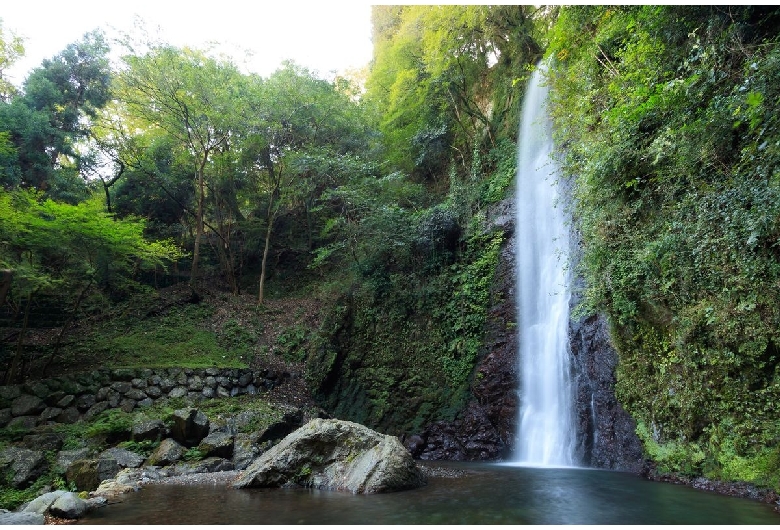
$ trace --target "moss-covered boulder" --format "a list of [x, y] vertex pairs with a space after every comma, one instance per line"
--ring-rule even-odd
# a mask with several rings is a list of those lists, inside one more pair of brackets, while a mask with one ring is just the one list
[[104, 458], [106, 459], [97, 458], [95, 459], [88, 459], [78, 460], [72, 463], [68, 468], [66, 472], [66, 478], [68, 482], [72, 483], [81, 491], [91, 491], [97, 488], [102, 481], [113, 478], [121, 469], [115, 459]]

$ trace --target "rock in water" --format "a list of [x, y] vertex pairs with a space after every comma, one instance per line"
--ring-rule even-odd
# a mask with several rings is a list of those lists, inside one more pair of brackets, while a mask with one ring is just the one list
[[87, 511], [87, 505], [85, 501], [78, 497], [76, 493], [70, 492], [66, 492], [55, 500], [55, 502], [50, 506], [49, 511], [52, 516], [68, 519], [78, 519]]
[[11, 512], [4, 509], [0, 509], [0, 525], [42, 525], [45, 523], [45, 519], [44, 515], [35, 513]]
[[250, 487], [292, 487], [297, 486], [362, 493], [379, 493], [411, 489], [425, 485], [426, 481], [411, 455], [396, 437], [380, 434], [364, 426], [352, 422], [317, 418], [292, 433], [253, 462], [232, 485], [237, 488]]

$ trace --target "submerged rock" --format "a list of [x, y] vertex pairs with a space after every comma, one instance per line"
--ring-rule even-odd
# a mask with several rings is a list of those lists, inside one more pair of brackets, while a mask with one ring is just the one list
[[422, 486], [426, 481], [410, 454], [396, 437], [381, 434], [359, 424], [338, 420], [326, 420], [317, 418], [311, 421], [286, 437], [252, 463], [232, 485], [237, 488], [250, 487], [292, 487], [297, 486], [362, 493], [378, 493], [410, 489]]

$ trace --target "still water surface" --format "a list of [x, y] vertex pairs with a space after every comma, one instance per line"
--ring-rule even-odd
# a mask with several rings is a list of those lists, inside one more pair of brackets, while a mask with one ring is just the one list
[[452, 463], [436, 462], [435, 466], [465, 471], [460, 477], [431, 477], [427, 486], [417, 490], [387, 494], [363, 495], [304, 489], [251, 489], [237, 490], [224, 486], [193, 486], [149, 485], [136, 493], [126, 495], [123, 502], [98, 509], [82, 520], [83, 524], [779, 524], [780, 518], [768, 505], [753, 501], [727, 497], [682, 486], [651, 482], [630, 474], [595, 470], [527, 468], [492, 464]]

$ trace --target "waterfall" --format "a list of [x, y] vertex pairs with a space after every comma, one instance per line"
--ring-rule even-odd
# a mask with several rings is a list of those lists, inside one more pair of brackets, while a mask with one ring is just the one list
[[570, 278], [568, 267], [569, 235], [563, 203], [558, 205], [559, 189], [557, 169], [550, 155], [553, 147], [550, 121], [546, 111], [547, 88], [544, 84], [542, 65], [533, 74], [525, 95], [519, 141], [516, 203], [517, 213], [517, 247], [516, 264], [517, 272], [520, 393], [520, 413], [515, 457], [519, 464], [540, 466], [573, 466], [576, 440], [573, 395], [570, 373], [569, 322]]

